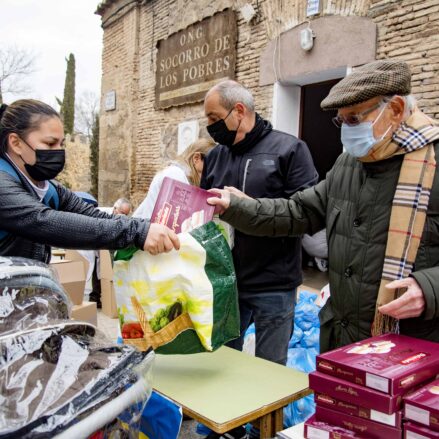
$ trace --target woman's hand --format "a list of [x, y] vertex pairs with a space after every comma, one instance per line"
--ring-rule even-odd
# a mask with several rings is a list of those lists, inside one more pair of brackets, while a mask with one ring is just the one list
[[163, 225], [155, 223], [151, 223], [143, 249], [153, 255], [165, 252], [170, 252], [174, 247], [177, 251], [180, 247], [179, 239], [177, 235], [174, 231]]

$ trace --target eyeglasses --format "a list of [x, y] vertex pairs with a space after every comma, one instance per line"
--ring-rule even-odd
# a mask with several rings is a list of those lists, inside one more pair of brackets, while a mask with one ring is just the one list
[[340, 128], [343, 123], [349, 126], [354, 126], [360, 124], [365, 117], [367, 115], [379, 108], [383, 104], [380, 102], [372, 107], [362, 112], [345, 116], [336, 115], [338, 116], [332, 118], [332, 121], [336, 127]]

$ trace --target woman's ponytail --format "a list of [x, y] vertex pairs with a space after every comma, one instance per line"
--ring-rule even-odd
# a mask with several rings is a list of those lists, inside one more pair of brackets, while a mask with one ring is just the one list
[[1, 104], [0, 107], [0, 124], [1, 126], [1, 121], [3, 114], [6, 110], [8, 106], [5, 104]]

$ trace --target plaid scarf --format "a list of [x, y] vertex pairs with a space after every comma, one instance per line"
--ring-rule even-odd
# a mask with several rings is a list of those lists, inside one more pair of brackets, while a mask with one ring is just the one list
[[[399, 154], [405, 154], [392, 204], [389, 229], [386, 247], [383, 270], [377, 297], [374, 321], [372, 325], [372, 335], [398, 331], [398, 321], [390, 316], [384, 315], [377, 311], [379, 307], [392, 301], [402, 295], [407, 289], [388, 290], [385, 286], [390, 281], [401, 279], [408, 277], [413, 269], [425, 223], [428, 204], [436, 167], [435, 154], [433, 142], [439, 138], [439, 128], [432, 119], [417, 110], [404, 122], [400, 126], [388, 142], [383, 143], [382, 148], [374, 147], [372, 152], [374, 160], [381, 160]], [[374, 161], [369, 153], [368, 157], [361, 161]]]

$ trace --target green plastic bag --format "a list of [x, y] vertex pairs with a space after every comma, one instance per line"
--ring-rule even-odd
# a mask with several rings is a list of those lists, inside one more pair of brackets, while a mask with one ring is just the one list
[[187, 312], [194, 327], [187, 328], [176, 334], [172, 340], [155, 348], [156, 353], [171, 354], [188, 354], [215, 350], [227, 342], [239, 336], [240, 327], [236, 280], [231, 251], [222, 233], [212, 221], [190, 232], [179, 234], [181, 246], [180, 250], [153, 256], [146, 252], [129, 249], [117, 252], [115, 257], [114, 272], [114, 283], [122, 336], [129, 339], [127, 328], [138, 320], [131, 303], [131, 297], [135, 296], [145, 313], [151, 328], [158, 333], [163, 330], [176, 318]]

